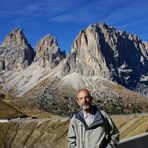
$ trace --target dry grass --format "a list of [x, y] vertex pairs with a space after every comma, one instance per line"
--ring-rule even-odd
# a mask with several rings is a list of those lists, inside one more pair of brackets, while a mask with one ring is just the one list
[[147, 132], [148, 132], [148, 113], [146, 116], [146, 114], [144, 115], [119, 115], [111, 117], [113, 118], [113, 120], [118, 128], [120, 132], [120, 137], [121, 139], [137, 135]]
[[0, 131], [1, 129], [0, 136], [0, 147], [35, 147], [33, 146], [40, 147], [45, 147], [63, 148], [67, 148], [67, 140], [66, 140], [68, 125], [69, 125], [69, 121], [58, 121], [53, 120], [53, 121], [34, 122], [13, 123], [8, 123], [6, 124], [0, 123]]
[[107, 84], [108, 88], [116, 92], [122, 96], [124, 98], [129, 98], [127, 99], [132, 100], [141, 101], [139, 102], [143, 101], [148, 102], [146, 99], [147, 99], [147, 98], [133, 91], [131, 91], [120, 85], [119, 84], [107, 83], [106, 86]]
[[[12, 123], [0, 123], [0, 146], [4, 147], [4, 141], [7, 141], [7, 145], [13, 145], [14, 148], [17, 144], [17, 146], [24, 147], [24, 144], [26, 147], [30, 147], [35, 144], [41, 147], [67, 148], [67, 142], [66, 140], [67, 132], [69, 124], [69, 120], [64, 121], [60, 121], [52, 120], [53, 121], [33, 122]], [[148, 131], [148, 115], [120, 115], [116, 116], [112, 116], [113, 119], [120, 131], [120, 139], [126, 138], [131, 136], [138, 135], [147, 131]]]
[[6, 118], [14, 118], [24, 115], [23, 113], [14, 107], [5, 102], [1, 100], [0, 101], [0, 117], [1, 119]]
[[30, 102], [29, 102], [26, 100], [22, 98], [14, 98], [16, 99], [11, 100], [13, 99], [7, 99], [3, 100], [8, 104], [10, 104], [10, 106], [12, 106], [16, 108], [22, 112], [24, 114], [28, 116], [33, 116], [41, 118], [50, 118], [59, 117], [58, 115], [54, 115], [45, 111], [44, 111], [40, 109], [39, 108], [37, 105], [37, 104]]
[[29, 116], [34, 116], [42, 118], [48, 118], [59, 117], [59, 116], [51, 114], [42, 110], [40, 110], [37, 104], [31, 101], [28, 101], [28, 100], [21, 97], [15, 97], [7, 92], [3, 92], [1, 89], [0, 94], [4, 94], [4, 98], [1, 98], [0, 101], [0, 119], [7, 118], [15, 118], [26, 115]]

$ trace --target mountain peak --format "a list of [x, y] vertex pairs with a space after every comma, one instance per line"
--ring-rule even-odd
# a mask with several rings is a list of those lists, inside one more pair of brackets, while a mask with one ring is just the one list
[[9, 33], [5, 38], [1, 46], [0, 47], [0, 70], [19, 70], [23, 69], [31, 64], [33, 60], [34, 56], [34, 51], [30, 44], [28, 42], [22, 30], [18, 28]]
[[99, 23], [97, 24], [93, 24], [89, 25], [86, 29], [82, 29], [79, 33], [74, 42], [72, 48], [70, 55], [67, 58], [65, 64], [63, 68], [63, 75], [74, 72], [80, 73], [82, 75], [88, 77], [93, 77], [91, 76], [99, 77], [99, 76], [115, 81], [120, 84], [128, 88], [133, 89], [139, 85], [143, 86], [148, 85], [146, 81], [148, 68], [147, 45], [141, 41], [141, 39], [136, 35], [129, 34], [124, 31], [123, 32], [119, 31], [112, 27], [108, 26], [104, 23]]
[[15, 29], [8, 34], [5, 38], [3, 42], [4, 45], [8, 48], [13, 48], [17, 46], [28, 46], [28, 44], [27, 39], [26, 39], [22, 29], [16, 28], [18, 29]]
[[51, 67], [52, 68], [59, 64], [59, 63], [62, 59], [66, 57], [65, 52], [62, 52], [58, 46], [57, 39], [51, 36], [53, 35], [49, 34], [47, 35], [45, 35], [41, 40], [37, 42], [36, 49], [36, 56], [34, 62], [38, 61], [39, 64], [44, 67], [47, 65]]

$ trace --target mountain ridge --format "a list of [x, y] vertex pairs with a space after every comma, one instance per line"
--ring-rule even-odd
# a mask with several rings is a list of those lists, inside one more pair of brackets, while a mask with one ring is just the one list
[[[20, 56], [21, 62], [16, 62], [16, 69], [21, 69], [17, 66], [22, 64], [26, 65], [23, 69], [34, 63], [36, 63], [43, 67], [54, 69], [60, 62], [63, 63], [61, 71], [60, 69], [60, 76], [65, 76], [69, 74], [74, 72], [78, 73], [87, 77], [102, 77], [115, 82], [122, 85], [131, 90], [139, 91], [143, 94], [145, 94], [147, 90], [148, 70], [148, 43], [144, 42], [136, 35], [128, 34], [124, 31], [119, 31], [112, 27], [107, 26], [105, 23], [100, 23], [96, 24], [91, 24], [86, 28], [81, 30], [73, 43], [72, 48], [70, 53], [66, 56], [65, 52], [62, 52], [58, 46], [57, 40], [49, 34], [45, 36], [37, 42], [34, 55], [30, 61], [27, 66], [23, 59], [29, 54], [29, 52], [24, 54], [24, 58], [19, 52], [18, 46], [22, 48], [25, 46], [25, 50], [30, 47], [30, 45], [25, 37], [22, 30], [16, 29], [8, 34], [5, 38], [0, 48], [1, 51], [0, 58], [1, 71], [6, 70], [10, 71], [14, 69], [13, 66], [15, 63], [13, 65], [9, 64], [9, 58], [5, 60], [3, 57], [9, 55], [8, 57], [12, 57], [15, 53]], [[3, 51], [4, 51], [3, 47], [10, 49], [11, 53], [4, 54]], [[15, 62], [16, 56], [10, 60]], [[6, 65], [13, 68], [8, 69]], [[141, 92], [143, 88], [144, 92]], [[14, 49], [12, 53], [12, 48]]]
[[[20, 70], [5, 70], [1, 68], [1, 72], [0, 81], [6, 90], [18, 96], [23, 96], [30, 100], [32, 99], [36, 102], [43, 108], [48, 110], [54, 102], [58, 106], [61, 100], [65, 107], [67, 95], [70, 102], [74, 97], [73, 93], [82, 88], [86, 88], [96, 95], [96, 98], [102, 97], [105, 103], [108, 100], [113, 100], [118, 103], [121, 98], [122, 106], [126, 99], [133, 95], [123, 96], [117, 91], [113, 87], [117, 88], [116, 85], [120, 86], [121, 85], [130, 90], [140, 93], [147, 98], [148, 94], [148, 44], [144, 42], [137, 36], [128, 34], [124, 31], [117, 31], [115, 28], [108, 26], [104, 23], [90, 24], [87, 28], [81, 30], [74, 41], [72, 47], [71, 52], [66, 57], [65, 52], [60, 51], [56, 38], [48, 34], [38, 41], [36, 47], [36, 54], [33, 58], [31, 64]], [[12, 41], [6, 44], [14, 47], [14, 42], [21, 43], [24, 41], [21, 37], [14, 35], [16, 38], [7, 38]], [[0, 49], [0, 61], [4, 61], [3, 56], [3, 51], [4, 49], [1, 44]], [[12, 48], [14, 53], [19, 55], [18, 48]], [[21, 54], [19, 57], [24, 58]], [[113, 86], [109, 87], [112, 82]], [[5, 66], [2, 62], [1, 66]], [[122, 88], [126, 93], [126, 89]]]
[[[130, 35], [123, 31], [123, 32], [116, 31], [113, 27], [109, 27], [103, 23], [99, 23], [101, 24], [90, 25], [84, 30], [80, 31], [73, 44], [71, 52], [66, 59], [66, 62], [63, 68], [63, 75], [67, 75], [69, 73], [76, 72], [82, 75], [87, 76], [101, 76], [118, 83], [130, 89], [136, 89], [137, 85], [141, 85], [141, 86], [146, 84], [147, 88], [148, 70], [148, 54], [146, 46], [138, 37], [139, 36]], [[144, 79], [141, 78], [144, 77]]]

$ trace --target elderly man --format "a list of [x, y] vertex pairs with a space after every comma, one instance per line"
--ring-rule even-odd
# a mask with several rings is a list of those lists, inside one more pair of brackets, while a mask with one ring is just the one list
[[92, 98], [88, 90], [86, 89], [81, 89], [77, 94], [77, 102], [81, 108], [81, 110], [73, 116], [70, 122], [68, 134], [68, 142], [69, 148], [114, 148], [118, 147], [119, 139], [119, 132], [117, 128], [110, 117], [109, 116], [105, 111], [99, 110], [96, 106], [92, 105]]

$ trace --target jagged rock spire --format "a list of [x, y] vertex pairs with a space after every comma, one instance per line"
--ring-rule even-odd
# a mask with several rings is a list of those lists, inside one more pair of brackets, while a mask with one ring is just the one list
[[62, 52], [58, 46], [58, 44], [56, 38], [52, 37], [49, 33], [48, 35], [44, 36], [41, 40], [37, 42], [36, 49], [36, 55], [34, 60], [36, 63], [36, 61], [43, 67], [47, 66], [47, 65], [51, 67], [52, 68], [53, 68], [58, 65], [60, 61], [66, 57], [65, 52]]
[[15, 29], [6, 36], [1, 46], [0, 47], [0, 70], [7, 70], [5, 71], [12, 70], [19, 70], [23, 69], [31, 64], [34, 58], [34, 53], [33, 49], [29, 43], [28, 43], [26, 38], [21, 29]]
[[62, 74], [65, 75], [69, 73], [76, 72], [88, 77], [92, 76], [99, 77], [104, 77], [108, 79], [113, 80], [131, 89], [136, 88], [139, 83], [143, 83], [144, 85], [148, 85], [147, 77], [148, 65], [148, 54], [146, 49], [147, 45], [143, 43], [139, 37], [135, 35], [128, 34], [124, 31], [117, 31], [115, 28], [107, 26], [105, 23], [101, 23], [95, 24], [90, 25], [85, 29], [81, 30], [73, 43], [70, 55], [67, 58], [65, 64], [63, 68]]

